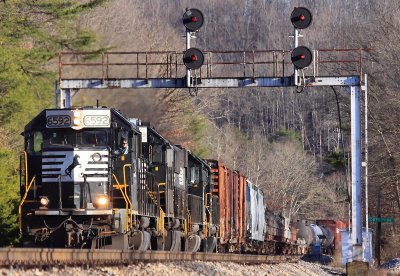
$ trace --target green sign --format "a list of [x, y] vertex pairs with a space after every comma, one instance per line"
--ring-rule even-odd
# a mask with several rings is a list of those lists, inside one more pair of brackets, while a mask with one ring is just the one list
[[368, 222], [373, 222], [378, 223], [376, 222], [387, 223], [394, 223], [394, 218], [386, 218], [380, 217], [382, 218], [374, 217], [369, 217], [368, 220]]

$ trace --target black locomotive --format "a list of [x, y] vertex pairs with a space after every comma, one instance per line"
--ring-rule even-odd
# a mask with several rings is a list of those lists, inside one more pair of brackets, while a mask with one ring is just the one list
[[[206, 162], [194, 156], [182, 147], [171, 144], [151, 127], [140, 125], [137, 120], [130, 120], [115, 109], [101, 108], [45, 109], [25, 127], [23, 134], [25, 138], [25, 150], [21, 158], [21, 189], [20, 221], [24, 244], [57, 247], [90, 248], [118, 248], [144, 250], [149, 248], [161, 250], [213, 251], [216, 246], [216, 236], [217, 228], [212, 221], [212, 206], [210, 169]], [[123, 152], [121, 142], [127, 143]]]

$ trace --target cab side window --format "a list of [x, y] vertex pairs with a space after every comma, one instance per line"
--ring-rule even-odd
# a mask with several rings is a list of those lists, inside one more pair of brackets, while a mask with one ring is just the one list
[[128, 131], [123, 130], [120, 130], [116, 131], [116, 133], [115, 138], [116, 136], [115, 143], [115, 149], [117, 149], [121, 146], [120, 144], [122, 139], [128, 139]]
[[34, 155], [40, 155], [42, 151], [43, 145], [43, 136], [42, 132], [38, 131], [29, 134], [27, 141], [27, 150], [29, 154]]
[[200, 177], [199, 173], [200, 175], [199, 168], [194, 166], [190, 168], [190, 183], [192, 184], [196, 184], [200, 182], [199, 180], [200, 178]]

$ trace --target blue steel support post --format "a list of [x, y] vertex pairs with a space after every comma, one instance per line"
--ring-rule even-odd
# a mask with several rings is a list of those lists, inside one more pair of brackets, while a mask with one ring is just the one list
[[69, 108], [71, 105], [71, 90], [69, 89], [60, 89], [60, 97], [59, 95], [60, 103], [60, 108]]
[[351, 94], [351, 157], [352, 165], [351, 163], [352, 177], [352, 233], [353, 255], [353, 261], [362, 261], [363, 257], [362, 241], [362, 237], [361, 194], [361, 135], [360, 104], [360, 86], [350, 86]]
[[[191, 72], [189, 68], [186, 68], [186, 87], [191, 87], [191, 81], [190, 83], [191, 77]], [[186, 30], [186, 52], [191, 47], [190, 45], [191, 34], [189, 30]]]

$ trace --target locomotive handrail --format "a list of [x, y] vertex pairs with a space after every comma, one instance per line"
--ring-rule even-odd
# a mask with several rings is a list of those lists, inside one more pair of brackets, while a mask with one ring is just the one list
[[206, 203], [205, 206], [207, 209], [209, 207], [207, 199], [209, 198], [206, 198], [210, 195], [211, 197], [212, 193], [206, 193], [205, 198]]
[[[204, 206], [206, 211], [209, 213], [210, 219], [211, 220], [212, 213], [211, 212], [209, 209], [210, 205], [208, 203], [208, 196], [212, 196], [212, 193], [206, 193], [205, 198], [205, 206]], [[208, 235], [209, 229], [211, 224], [211, 223], [212, 222], [207, 220], [207, 214], [205, 217], [205, 229], [204, 227], [205, 233], [204, 233], [207, 237]]]
[[[129, 208], [128, 205], [128, 201], [124, 192], [121, 185], [120, 184], [117, 178], [113, 172], [113, 176], [117, 184], [117, 188], [120, 190], [123, 197], [125, 201], [126, 207], [126, 212], [125, 217], [126, 221], [128, 221], [130, 225], [131, 227], [132, 225], [132, 221], [129, 221], [128, 212]], [[128, 231], [128, 224], [125, 225], [125, 230]]]
[[184, 232], [187, 237], [189, 233], [189, 229], [192, 229], [193, 227], [190, 211], [187, 207], [187, 220], [185, 220], [184, 229], [185, 227]]
[[32, 185], [34, 181], [36, 176], [34, 176], [28, 186], [23, 197], [19, 206], [18, 216], [19, 218], [19, 224], [20, 232], [22, 232], [22, 206], [25, 201], [25, 200]]
[[162, 182], [158, 184], [158, 188], [160, 188], [160, 186], [166, 186], [166, 183]]
[[25, 167], [25, 190], [27, 189], [28, 185], [28, 171], [27, 156], [27, 152], [25, 151], [23, 151], [24, 155]]
[[[160, 210], [160, 215], [159, 226], [159, 230], [161, 231], [163, 239], [165, 239], [165, 213], [161, 206], [161, 201], [159, 206]], [[166, 183], [162, 182], [157, 185], [158, 190], [158, 194], [160, 194], [160, 187], [162, 186], [166, 186]]]
[[165, 237], [165, 214], [162, 208], [160, 206], [160, 219], [158, 225], [158, 229], [161, 233], [164, 241]]
[[124, 188], [125, 194], [129, 203], [130, 207], [130, 223], [132, 229], [133, 215], [133, 206], [127, 193], [127, 189], [126, 174], [126, 167], [132, 167], [132, 165], [130, 164], [125, 164], [123, 167], [123, 172], [124, 184]]

